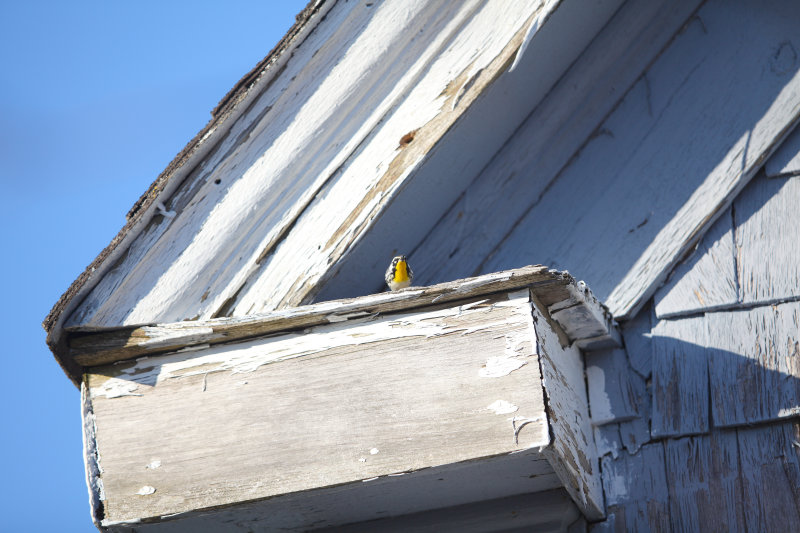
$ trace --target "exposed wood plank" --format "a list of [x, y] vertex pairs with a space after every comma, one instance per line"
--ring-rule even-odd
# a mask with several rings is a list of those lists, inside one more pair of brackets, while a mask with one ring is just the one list
[[[766, 177], [780, 177], [795, 176], [800, 174], [800, 129], [795, 129], [767, 161], [764, 167]], [[783, 52], [789, 52], [789, 48], [784, 48]]]
[[651, 432], [654, 437], [673, 436], [701, 433], [705, 433], [709, 429], [708, 353], [706, 349], [707, 324], [703, 316], [673, 320], [661, 320], [653, 329], [652, 335], [653, 351], [653, 366], [652, 389], [653, 394]]
[[637, 454], [642, 445], [651, 441], [651, 434], [650, 429], [652, 393], [649, 386], [643, 384], [636, 388], [636, 405], [638, 416], [628, 421], [619, 423], [619, 432], [622, 444], [629, 453], [633, 454]]
[[618, 333], [613, 318], [608, 311], [594, 296], [583, 281], [554, 288], [553, 292], [565, 290], [567, 297], [563, 297], [548, 306], [549, 314], [561, 327], [570, 339], [575, 339], [579, 348], [586, 350], [605, 349], [622, 345], [622, 340]]
[[800, 302], [790, 302], [783, 304], [760, 307], [747, 310], [733, 310], [708, 314], [706, 318], [708, 325], [709, 366], [712, 410], [714, 426], [734, 426], [800, 415]]
[[636, 403], [637, 391], [644, 391], [644, 380], [630, 369], [625, 351], [621, 349], [591, 351], [586, 357], [586, 378], [592, 423], [596, 425], [629, 420], [639, 416]]
[[[450, 208], [412, 255], [422, 278], [427, 283], [441, 282], [454, 277], [466, 276], [490, 270], [481, 266], [493, 249], [512, 229], [521, 216], [544, 194], [550, 182], [569, 161], [652, 60], [685, 22], [700, 2], [692, 0], [669, 2], [626, 2], [608, 23], [503, 148]], [[355, 266], [369, 261], [375, 252], [365, 247], [356, 249], [342, 268], [341, 277], [360, 272]], [[553, 221], [563, 221], [563, 214], [546, 222], [536, 240], [553, 230]], [[572, 270], [582, 276], [584, 271]], [[409, 248], [418, 244], [411, 242]]]
[[666, 479], [664, 449], [662, 443], [644, 445], [638, 454], [632, 455], [626, 452], [621, 453], [618, 459], [607, 456], [602, 459], [603, 483], [607, 506], [608, 518], [605, 523], [601, 523], [591, 531], [671, 531], [668, 491]]
[[695, 313], [735, 305], [738, 301], [738, 286], [735, 262], [732, 213], [730, 208], [717, 220], [703, 237], [689, 257], [675, 267], [667, 284], [657, 291], [654, 298], [656, 317], [663, 318]]
[[624, 340], [625, 348], [631, 365], [634, 370], [646, 379], [650, 377], [652, 372], [652, 356], [653, 348], [651, 338], [652, 323], [655, 319], [651, 304], [644, 307], [632, 318], [620, 324], [621, 334]]
[[605, 514], [597, 453], [594, 444], [584, 377], [584, 365], [581, 353], [575, 345], [563, 348], [557, 335], [541, 312], [533, 307], [533, 318], [537, 341], [543, 386], [546, 394], [553, 438], [552, 446], [542, 451], [563, 482], [565, 487], [586, 517], [591, 520], [601, 519]]
[[[471, 532], [527, 530], [543, 533], [563, 533], [571, 520], [577, 521], [578, 511], [564, 489], [508, 497], [497, 500], [472, 502], [468, 504], [392, 518], [386, 518], [320, 529], [310, 520], [312, 531], [321, 532], [333, 531], [351, 533], [366, 531], [394, 532], [399, 531], [429, 532], [448, 531]], [[304, 512], [290, 501], [276, 505], [272, 499], [259, 502], [241, 505], [233, 509], [225, 509], [201, 513], [192, 513], [178, 520], [155, 523], [135, 524], [136, 533], [194, 533], [200, 531], [212, 531], [216, 533], [250, 533], [263, 530], [263, 516], [274, 515], [288, 516], [290, 512]], [[354, 508], [360, 505], [373, 505], [372, 501], [357, 500], [347, 501], [340, 494], [338, 502], [341, 514], [346, 516], [348, 507]], [[111, 533], [130, 533], [131, 529], [127, 526], [107, 528]]]
[[747, 509], [742, 504], [741, 475], [739, 469], [736, 431], [713, 431], [710, 435], [667, 440], [665, 444], [666, 467], [672, 527], [672, 531], [746, 531], [744, 519]]
[[[553, 488], [558, 481], [539, 452], [550, 445], [550, 428], [543, 398], [535, 332], [527, 290], [462, 305], [380, 317], [357, 324], [334, 324], [316, 327], [304, 334], [289, 334], [156, 357], [145, 357], [130, 363], [98, 368], [85, 378], [91, 410], [84, 419], [95, 425], [96, 452], [103, 469], [99, 474], [105, 494], [103, 524], [149, 518], [311, 490], [307, 504], [314, 507], [314, 488], [363, 486], [362, 480], [408, 472], [412, 493], [398, 498], [393, 515]], [[480, 468], [481, 458], [496, 457], [497, 482], [485, 487], [468, 480], [470, 465]], [[435, 465], [452, 465], [464, 475], [449, 478], [464, 488], [436, 481], [446, 473], [429, 470]], [[560, 461], [570, 451], [582, 462], [587, 452], [569, 448], [587, 442], [569, 442], [554, 454]], [[567, 420], [566, 406], [551, 400], [552, 417]], [[380, 517], [380, 508], [368, 507], [358, 520]], [[558, 357], [549, 341], [545, 347], [551, 357]], [[584, 407], [572, 401], [568, 412]], [[586, 475], [597, 476], [596, 466]], [[438, 497], [429, 497], [435, 485]], [[532, 450], [533, 455], [512, 452]]]
[[776, 425], [741, 429], [737, 430], [742, 479], [742, 506], [746, 511], [744, 516], [747, 531], [800, 531], [800, 456], [800, 429], [796, 420]]
[[800, 210], [800, 177], [777, 180], [770, 180], [761, 176], [743, 191], [734, 204], [736, 227], [735, 231], [738, 274], [741, 287], [741, 299], [745, 304], [773, 302], [784, 299], [800, 297]]
[[[432, 304], [442, 304], [480, 295], [527, 287], [551, 305], [558, 304], [561, 298], [569, 298], [573, 291], [568, 290], [575, 282], [568, 274], [550, 270], [539, 265], [426, 287], [412, 287], [402, 291], [382, 293], [354, 299], [326, 302], [259, 315], [123, 328], [103, 328], [73, 329], [70, 339], [70, 356], [84, 366], [98, 365], [145, 355], [150, 355], [199, 345], [223, 343], [276, 332], [342, 321], [377, 314], [410, 309]], [[607, 313], [586, 289], [583, 293], [590, 295], [572, 304], [589, 308], [578, 315], [584, 320], [570, 332], [588, 331], [594, 336], [598, 328], [609, 327], [607, 337], [613, 340], [617, 335]], [[600, 321], [596, 327], [590, 327], [585, 319], [596, 316]], [[576, 337], [566, 337], [569, 342], [580, 340]]]
[[800, 4], [782, 1], [763, 2], [754, 0], [733, 3], [722, 0], [709, 0], [660, 55], [577, 155], [481, 266], [481, 271], [491, 271], [529, 262], [530, 258], [578, 273], [618, 319], [631, 316], [663, 282], [670, 270], [733, 200], [794, 125], [800, 113], [800, 56], [775, 56], [777, 49], [798, 47], [794, 21], [800, 18]]

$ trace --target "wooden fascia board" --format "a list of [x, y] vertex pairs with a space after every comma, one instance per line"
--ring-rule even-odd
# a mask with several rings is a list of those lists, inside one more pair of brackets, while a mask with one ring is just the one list
[[114, 268], [140, 233], [158, 216], [165, 212], [164, 199], [170, 197], [197, 166], [226, 136], [235, 122], [247, 109], [260, 92], [280, 74], [285, 63], [291, 58], [294, 49], [301, 45], [337, 0], [309, 0], [308, 4], [296, 17], [295, 23], [273, 49], [227, 93], [212, 111], [212, 118], [176, 156], [127, 213], [125, 225], [112, 240], [59, 298], [43, 321], [43, 326], [47, 333], [47, 343], [60, 366], [75, 384], [80, 385], [76, 375], [78, 370], [70, 359], [63, 359], [63, 323], [110, 269]]
[[[306, 530], [314, 519], [331, 526], [379, 517], [382, 510], [398, 515], [564, 486], [587, 519], [600, 519], [604, 514], [596, 453], [591, 434], [580, 352], [575, 345], [563, 346], [556, 326], [531, 290], [510, 288], [488, 295], [461, 295], [460, 299], [377, 316], [344, 319], [304, 330], [145, 358], [132, 362], [89, 369], [82, 386], [87, 467], [98, 525], [111, 531], [137, 523], [177, 522], [202, 510], [213, 520], [217, 513], [235, 513], [242, 504], [251, 520], [285, 520], [272, 526]], [[553, 297], [553, 289], [542, 294], [542, 298]], [[482, 488], [487, 476], [494, 481]]]
[[78, 368], [107, 364], [134, 358], [201, 346], [218, 344], [368, 316], [411, 309], [526, 287], [530, 289], [546, 314], [550, 311], [565, 344], [576, 342], [585, 350], [619, 344], [616, 328], [609, 313], [582, 282], [577, 282], [566, 272], [555, 271], [539, 264], [425, 287], [412, 287], [396, 292], [389, 292], [349, 299], [331, 301], [275, 311], [266, 314], [161, 324], [131, 326], [120, 328], [74, 328], [69, 330], [67, 343], [62, 356]]

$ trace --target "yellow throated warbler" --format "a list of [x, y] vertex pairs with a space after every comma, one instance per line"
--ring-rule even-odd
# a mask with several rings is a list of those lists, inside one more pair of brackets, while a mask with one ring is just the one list
[[385, 279], [387, 284], [391, 290], [398, 290], [409, 286], [413, 278], [413, 273], [408, 263], [405, 255], [401, 255], [393, 258], [385, 274]]

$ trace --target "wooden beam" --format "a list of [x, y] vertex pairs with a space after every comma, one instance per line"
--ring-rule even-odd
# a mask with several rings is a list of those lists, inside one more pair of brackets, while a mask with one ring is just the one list
[[603, 515], [597, 459], [591, 436], [580, 355], [576, 347], [562, 347], [546, 316], [532, 306], [529, 290], [523, 289], [383, 315], [372, 315], [231, 343], [208, 346], [96, 368], [85, 375], [82, 389], [90, 484], [98, 504], [96, 520], [102, 527], [120, 527], [143, 522], [179, 520], [176, 514], [228, 509], [252, 501], [270, 502], [257, 517], [276, 527], [302, 529], [343, 524], [564, 487], [585, 516], [596, 519]]
[[547, 307], [558, 311], [556, 320], [566, 333], [569, 342], [587, 338], [594, 344], [615, 344], [616, 330], [608, 313], [585, 286], [577, 286], [570, 274], [550, 270], [540, 265], [536, 265], [427, 287], [413, 287], [400, 291], [382, 293], [358, 298], [326, 302], [258, 315], [118, 328], [73, 328], [70, 332], [67, 358], [87, 367], [198, 346], [220, 344], [281, 331], [294, 330], [378, 314], [411, 309], [433, 304], [443, 304], [461, 299], [527, 287], [540, 296]]

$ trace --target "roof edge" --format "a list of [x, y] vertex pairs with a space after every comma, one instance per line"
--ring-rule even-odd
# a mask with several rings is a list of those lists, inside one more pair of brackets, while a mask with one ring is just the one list
[[[134, 204], [127, 214], [125, 224], [111, 241], [86, 268], [61, 296], [41, 323], [47, 334], [47, 343], [59, 364], [68, 376], [78, 385], [75, 376], [80, 373], [74, 362], [63, 356], [60, 325], [85, 294], [93, 288], [116, 257], [121, 248], [144, 227], [148, 213], [153, 211], [161, 194], [172, 190], [188, 175], [194, 162], [204, 155], [220, 141], [224, 133], [220, 127], [239, 114], [244, 108], [242, 104], [260, 90], [271, 72], [280, 72], [280, 68], [273, 68], [275, 63], [303, 41], [299, 39], [303, 33], [310, 33], [314, 26], [309, 24], [316, 15], [329, 10], [323, 9], [326, 4], [330, 8], [337, 0], [310, 0], [306, 7], [295, 17], [295, 22], [285, 35], [261, 61], [235, 84], [233, 88], [223, 97], [211, 112], [212, 118], [175, 157]], [[315, 18], [317, 23], [325, 18], [321, 16]]]

